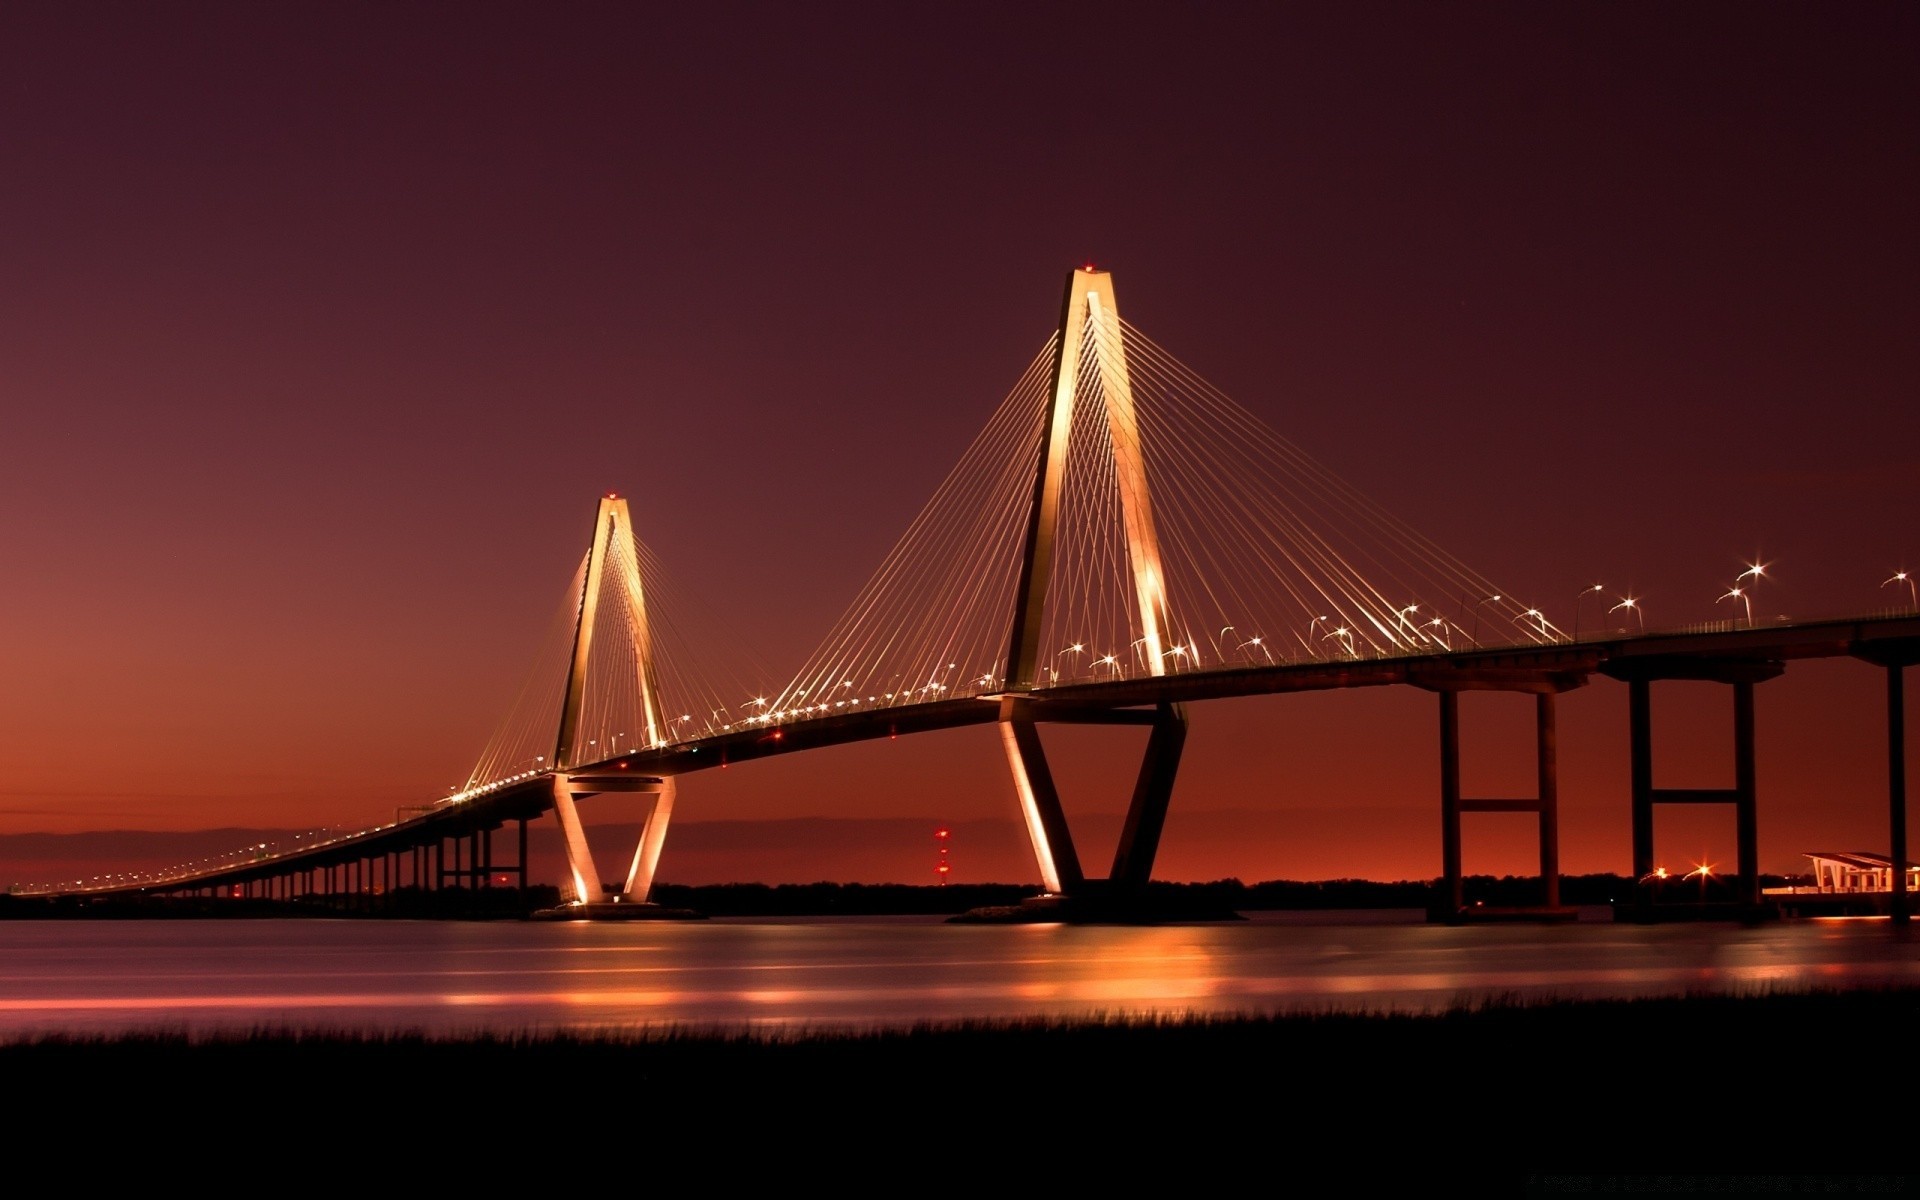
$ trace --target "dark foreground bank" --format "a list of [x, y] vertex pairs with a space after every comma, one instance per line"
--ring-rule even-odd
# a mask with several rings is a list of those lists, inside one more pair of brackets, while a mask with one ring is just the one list
[[[210, 1137], [249, 1163], [283, 1149], [331, 1147], [344, 1132], [401, 1143], [458, 1175], [505, 1156], [504, 1172], [551, 1157], [555, 1136], [594, 1159], [644, 1151], [649, 1170], [702, 1179], [704, 1187], [832, 1185], [870, 1194], [1024, 1189], [1122, 1178], [1200, 1196], [1240, 1185], [1279, 1195], [1520, 1194], [1608, 1191], [1861, 1192], [1872, 1177], [1910, 1189], [1912, 1036], [1920, 1024], [1920, 989], [1540, 1004], [1495, 1003], [1439, 1015], [1308, 1015], [1170, 1022], [1029, 1022], [932, 1026], [904, 1032], [721, 1034], [655, 1029], [619, 1034], [439, 1039], [266, 1031], [236, 1037], [51, 1038], [0, 1045], [0, 1076], [14, 1102], [16, 1145], [33, 1147], [36, 1126], [58, 1138], [81, 1126], [175, 1146]], [[1820, 1185], [1756, 1187], [1762, 1175]], [[1575, 1186], [1566, 1180], [1605, 1176], [1613, 1186]], [[1665, 1188], [1626, 1182], [1667, 1175]], [[1749, 1186], [1704, 1186], [1739, 1175]]]

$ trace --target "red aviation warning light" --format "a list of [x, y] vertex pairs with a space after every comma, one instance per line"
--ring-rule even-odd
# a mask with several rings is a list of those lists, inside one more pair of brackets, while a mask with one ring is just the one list
[[951, 868], [948, 859], [950, 832], [948, 827], [942, 826], [937, 828], [934, 834], [938, 855], [935, 873], [940, 886], [945, 886]]

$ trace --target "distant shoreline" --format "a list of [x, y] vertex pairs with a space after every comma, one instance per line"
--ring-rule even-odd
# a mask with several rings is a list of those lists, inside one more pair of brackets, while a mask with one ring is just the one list
[[[413, 888], [286, 901], [221, 897], [86, 897], [0, 896], [0, 919], [292, 917], [306, 916], [423, 919], [522, 919], [561, 903], [559, 890], [542, 884], [522, 892], [515, 888], [423, 890]], [[656, 885], [650, 898], [654, 905], [715, 917], [877, 915], [956, 915], [975, 909], [1017, 905], [1043, 890], [1036, 884], [979, 884], [925, 885], [816, 882], [807, 884]], [[1233, 879], [1198, 883], [1152, 883], [1147, 895], [1168, 917], [1246, 911], [1430, 909], [1442, 898], [1440, 881], [1278, 880], [1248, 884]], [[1537, 876], [1470, 876], [1463, 882], [1467, 904], [1521, 908], [1539, 903], [1543, 889]], [[1561, 877], [1561, 904], [1570, 907], [1611, 906], [1647, 896], [1628, 878], [1611, 874]], [[1726, 901], [1731, 882], [1717, 878], [1701, 888], [1670, 886], [1664, 899], [1677, 903], [1695, 900]], [[1762, 876], [1763, 886], [1775, 886], [1786, 877]]]

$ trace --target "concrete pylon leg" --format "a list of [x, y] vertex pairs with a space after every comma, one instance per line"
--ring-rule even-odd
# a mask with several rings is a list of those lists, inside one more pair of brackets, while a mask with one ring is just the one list
[[601, 889], [600, 878], [594, 864], [570, 787], [570, 779], [562, 773], [553, 776], [553, 792], [554, 810], [563, 834], [570, 875], [576, 889], [577, 903], [591, 903], [598, 901]]
[[670, 777], [661, 781], [660, 790], [652, 795], [642, 822], [642, 830], [621, 897], [626, 903], [645, 903], [648, 898], [672, 813], [676, 790], [674, 780]]
[[1008, 699], [1003, 705], [999, 729], [1044, 886], [1049, 894], [1059, 895], [1080, 887], [1084, 879], [1034, 721], [1024, 713], [1020, 700]]
[[1151, 730], [1123, 831], [1118, 844], [1110, 877], [1114, 883], [1133, 889], [1143, 889], [1148, 884], [1170, 801], [1187, 731], [1187, 721], [1183, 705], [1162, 704]]

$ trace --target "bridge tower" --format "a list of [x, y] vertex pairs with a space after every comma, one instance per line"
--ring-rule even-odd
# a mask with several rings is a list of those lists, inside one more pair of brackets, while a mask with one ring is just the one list
[[1148, 882], [1185, 739], [1187, 721], [1183, 704], [1162, 702], [1151, 709], [1052, 704], [1033, 694], [1039, 675], [1039, 643], [1056, 542], [1061, 494], [1084, 365], [1090, 358], [1104, 403], [1146, 662], [1153, 675], [1165, 674], [1163, 642], [1169, 627], [1165, 579], [1120, 319], [1110, 273], [1089, 267], [1069, 273], [1052, 371], [1052, 391], [1030, 507], [1007, 656], [1007, 685], [998, 718], [1003, 744], [1044, 885], [1050, 896], [1072, 896], [1100, 889], [1101, 881], [1089, 881], [1083, 873], [1037, 729], [1038, 722], [1148, 724], [1150, 735], [1106, 889], [1124, 893], [1142, 890]]
[[585, 697], [586, 676], [603, 591], [614, 585], [626, 628], [617, 630], [634, 638], [635, 684], [647, 746], [660, 744], [664, 728], [643, 589], [627, 500], [609, 494], [599, 502], [594, 536], [581, 591], [561, 715], [552, 760], [556, 767], [552, 779], [554, 809], [563, 834], [570, 875], [581, 903], [597, 903], [604, 890], [577, 810], [576, 799], [603, 793], [622, 793], [640, 797], [642, 831], [615, 902], [638, 905], [646, 902], [673, 809], [674, 779], [628, 773], [618, 761], [582, 762], [577, 740]]

